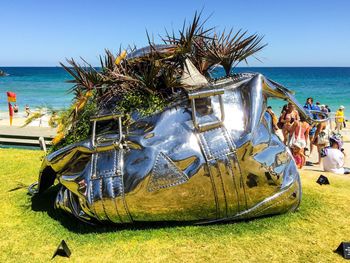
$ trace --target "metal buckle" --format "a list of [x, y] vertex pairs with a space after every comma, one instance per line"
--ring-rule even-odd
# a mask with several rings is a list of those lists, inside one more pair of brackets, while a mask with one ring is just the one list
[[92, 139], [92, 146], [95, 147], [96, 147], [96, 125], [98, 121], [103, 121], [107, 120], [118, 119], [119, 137], [118, 142], [114, 141], [114, 144], [119, 145], [120, 145], [121, 142], [123, 137], [122, 124], [122, 120], [123, 114], [115, 114], [111, 115], [104, 115], [94, 116], [90, 118], [90, 121], [93, 122]]
[[[216, 128], [222, 125], [225, 118], [224, 111], [224, 106], [222, 96], [223, 93], [224, 95], [224, 89], [222, 88], [220, 89], [211, 89], [201, 90], [189, 93], [188, 96], [191, 101], [192, 114], [192, 118], [194, 126], [199, 132], [203, 132], [212, 129]], [[204, 98], [212, 97], [213, 96], [219, 96], [219, 99], [221, 116], [219, 120], [200, 124], [197, 119], [196, 114], [196, 104], [195, 100], [197, 99]]]

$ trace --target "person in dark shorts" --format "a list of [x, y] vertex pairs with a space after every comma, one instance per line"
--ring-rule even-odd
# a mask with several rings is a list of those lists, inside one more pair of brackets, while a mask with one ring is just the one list
[[29, 107], [28, 104], [25, 106], [25, 111], [27, 115], [26, 117], [28, 117], [29, 116], [31, 112]]
[[14, 104], [13, 111], [14, 109], [14, 113], [18, 113], [19, 109], [17, 104]]
[[[320, 108], [313, 104], [313, 99], [314, 98], [310, 97], [309, 98], [308, 97], [304, 106], [305, 109], [310, 110], [320, 110]], [[314, 138], [317, 128], [318, 127], [314, 126], [310, 128], [309, 134], [310, 150], [310, 154], [311, 154], [313, 150], [313, 146], [312, 142], [314, 139]], [[315, 119], [319, 119], [318, 118], [317, 114], [313, 114], [313, 118]]]

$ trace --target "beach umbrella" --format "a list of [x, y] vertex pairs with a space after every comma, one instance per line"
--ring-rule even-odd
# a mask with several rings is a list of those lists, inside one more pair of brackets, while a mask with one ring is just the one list
[[12, 127], [12, 122], [14, 113], [13, 106], [12, 108], [11, 102], [16, 102], [16, 94], [13, 92], [7, 92], [8, 101], [9, 113], [10, 124]]

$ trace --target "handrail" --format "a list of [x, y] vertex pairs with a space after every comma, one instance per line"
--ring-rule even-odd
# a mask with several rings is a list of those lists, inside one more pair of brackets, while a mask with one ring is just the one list
[[45, 141], [46, 140], [50, 141], [54, 138], [52, 137], [45, 137], [38, 135], [34, 135], [36, 136], [32, 135], [33, 136], [28, 135], [22, 135], [6, 134], [0, 134], [0, 138], [17, 139], [33, 140], [40, 139], [38, 138], [43, 137]]

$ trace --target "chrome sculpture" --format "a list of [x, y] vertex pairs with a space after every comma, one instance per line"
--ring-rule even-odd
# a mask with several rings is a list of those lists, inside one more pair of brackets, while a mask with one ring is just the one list
[[[66, 147], [47, 156], [44, 160], [40, 171], [38, 189], [39, 194], [49, 188], [57, 178], [61, 187], [56, 199], [56, 207], [62, 209], [84, 221], [91, 222], [109, 222], [120, 224], [141, 221], [192, 221], [203, 223], [250, 218], [293, 211], [299, 206], [301, 199], [301, 186], [298, 172], [290, 152], [274, 132], [271, 123], [271, 117], [265, 111], [268, 97], [273, 97], [287, 100], [293, 103], [309, 122], [313, 122], [311, 115], [300, 106], [289, 90], [260, 74], [237, 74], [231, 77], [211, 82], [204, 86], [189, 91], [186, 97], [178, 98], [176, 102], [164, 110], [145, 118], [140, 118], [128, 127], [122, 127], [122, 115], [97, 116], [92, 119], [93, 131], [92, 138]], [[100, 122], [116, 122], [118, 129], [105, 133], [98, 134], [98, 126]]]

